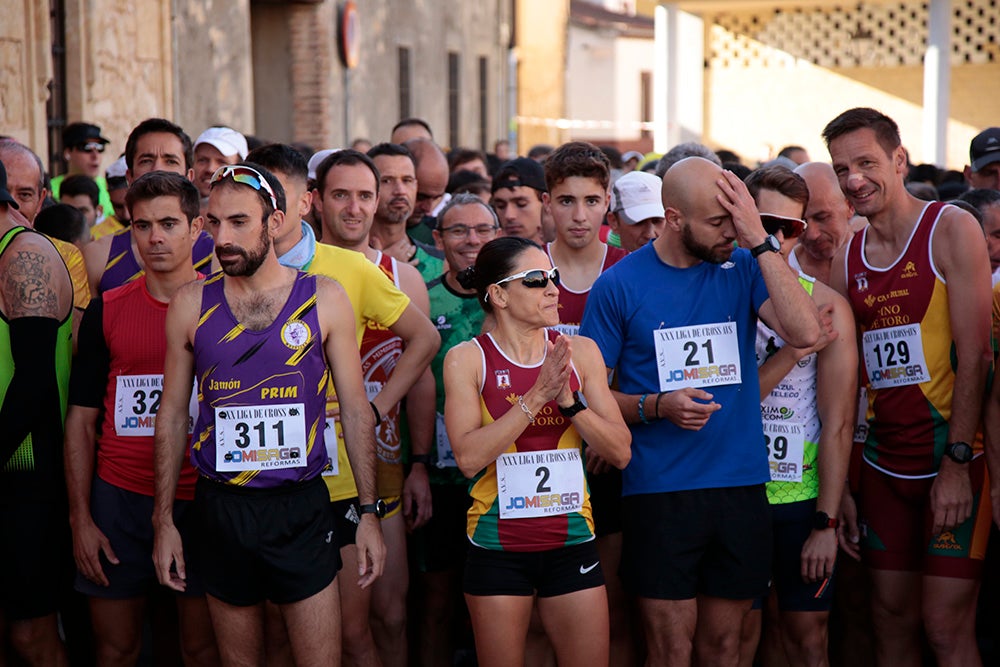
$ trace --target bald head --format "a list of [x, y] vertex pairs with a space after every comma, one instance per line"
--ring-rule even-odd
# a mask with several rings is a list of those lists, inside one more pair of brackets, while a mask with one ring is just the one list
[[429, 216], [441, 201], [447, 187], [449, 172], [448, 162], [444, 153], [433, 141], [423, 138], [407, 140], [403, 145], [413, 154], [416, 165], [417, 190], [416, 203], [409, 221], [410, 226], [417, 223], [425, 216]]
[[698, 157], [688, 157], [676, 163], [665, 172], [661, 191], [664, 207], [675, 209], [686, 214], [694, 207], [704, 204], [706, 199], [714, 200], [714, 194], [718, 187], [716, 181], [722, 176], [722, 167], [704, 158]]
[[830, 164], [821, 162], [808, 162], [797, 167], [794, 172], [805, 180], [809, 191], [809, 198], [805, 215], [808, 226], [798, 242], [815, 261], [829, 262], [840, 247], [850, 238], [850, 222], [854, 212], [840, 188], [836, 174]]
[[24, 145], [12, 140], [2, 140], [0, 144], [0, 161], [4, 164], [8, 179], [7, 188], [18, 202], [20, 212], [29, 222], [33, 222], [47, 193], [44, 187], [44, 171], [40, 158], [32, 151]]

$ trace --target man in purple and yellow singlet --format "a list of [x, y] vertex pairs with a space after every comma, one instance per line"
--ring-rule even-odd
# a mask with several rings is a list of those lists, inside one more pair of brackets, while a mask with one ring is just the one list
[[975, 607], [991, 517], [979, 427], [986, 380], [992, 360], [990, 337], [990, 266], [982, 230], [971, 215], [955, 207], [916, 199], [903, 188], [907, 163], [896, 122], [876, 110], [856, 107], [837, 116], [823, 132], [841, 188], [858, 214], [866, 217], [871, 224], [839, 251], [832, 266], [831, 285], [848, 297], [858, 323], [865, 381], [868, 389], [868, 433], [860, 476], [860, 515], [863, 557], [872, 570], [876, 652], [880, 664], [919, 664], [922, 627], [939, 665], [979, 665], [975, 633]]
[[201, 520], [200, 533], [187, 550], [199, 564], [223, 664], [254, 664], [263, 661], [265, 600], [280, 607], [296, 662], [304, 664], [337, 664], [340, 654], [339, 551], [334, 517], [321, 474], [330, 460], [324, 443], [326, 394], [332, 373], [342, 408], [341, 419], [363, 514], [356, 535], [360, 584], [368, 585], [381, 574], [385, 555], [380, 526], [369, 514], [375, 511], [373, 417], [364, 392], [350, 301], [338, 283], [279, 265], [271, 240], [284, 221], [285, 193], [279, 181], [262, 167], [249, 163], [223, 167], [213, 176], [207, 219], [222, 272], [183, 287], [171, 302], [166, 321], [167, 339], [163, 393], [155, 434], [154, 560], [160, 582], [177, 590], [185, 589], [185, 550], [172, 518], [172, 507], [187, 436], [189, 385], [196, 380], [200, 409], [192, 438], [191, 459], [199, 474], [193, 508]]

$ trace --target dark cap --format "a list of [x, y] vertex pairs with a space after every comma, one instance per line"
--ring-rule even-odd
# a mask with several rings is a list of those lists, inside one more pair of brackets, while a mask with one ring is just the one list
[[989, 164], [1000, 161], [1000, 127], [990, 127], [979, 134], [973, 139], [970, 145], [970, 154], [971, 170], [976, 173]]
[[538, 162], [532, 159], [524, 157], [519, 157], [502, 164], [493, 179], [492, 186], [492, 192], [505, 188], [512, 188], [520, 186], [527, 186], [542, 192], [547, 192], [543, 166]]
[[13, 206], [17, 209], [19, 207], [16, 201], [7, 189], [7, 175], [5, 167], [1, 161], [0, 164], [0, 202], [6, 203]]
[[109, 140], [101, 136], [101, 127], [92, 124], [81, 122], [78, 122], [67, 125], [63, 132], [63, 145], [68, 148], [82, 145], [91, 142], [106, 144], [110, 143]]

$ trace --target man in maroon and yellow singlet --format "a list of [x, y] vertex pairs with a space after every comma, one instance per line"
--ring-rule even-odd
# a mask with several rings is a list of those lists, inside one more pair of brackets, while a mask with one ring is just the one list
[[873, 613], [878, 661], [884, 664], [919, 664], [922, 625], [939, 665], [977, 665], [980, 661], [975, 640], [975, 607], [990, 518], [979, 428], [984, 387], [991, 362], [989, 262], [981, 229], [971, 215], [954, 207], [920, 201], [907, 193], [902, 182], [907, 162], [895, 121], [872, 109], [849, 109], [828, 124], [823, 132], [840, 186], [857, 213], [868, 218], [870, 225], [836, 255], [830, 283], [849, 298], [858, 323], [865, 382], [868, 388], [868, 434], [860, 478], [860, 509], [863, 554], [873, 573]]

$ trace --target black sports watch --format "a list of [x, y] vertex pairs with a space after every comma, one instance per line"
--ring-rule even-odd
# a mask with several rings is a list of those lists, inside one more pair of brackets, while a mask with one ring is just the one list
[[567, 407], [558, 406], [560, 413], [567, 418], [571, 418], [583, 410], [587, 409], [587, 407], [583, 402], [578, 391], [573, 392], [574, 403]]
[[386, 503], [382, 499], [378, 499], [375, 503], [369, 504], [362, 504], [359, 509], [361, 514], [373, 514], [380, 519], [386, 515], [387, 509]]
[[813, 523], [813, 530], [823, 530], [831, 528], [837, 528], [839, 524], [837, 517], [831, 517], [826, 513], [822, 511], [817, 511], [814, 516]]
[[765, 252], [771, 252], [778, 253], [781, 247], [779, 242], [775, 236], [770, 234], [765, 237], [764, 242], [750, 250], [752, 257], [756, 258]]
[[960, 464], [965, 464], [971, 462], [973, 458], [973, 449], [967, 442], [957, 441], [946, 445], [945, 454], [953, 461]]

